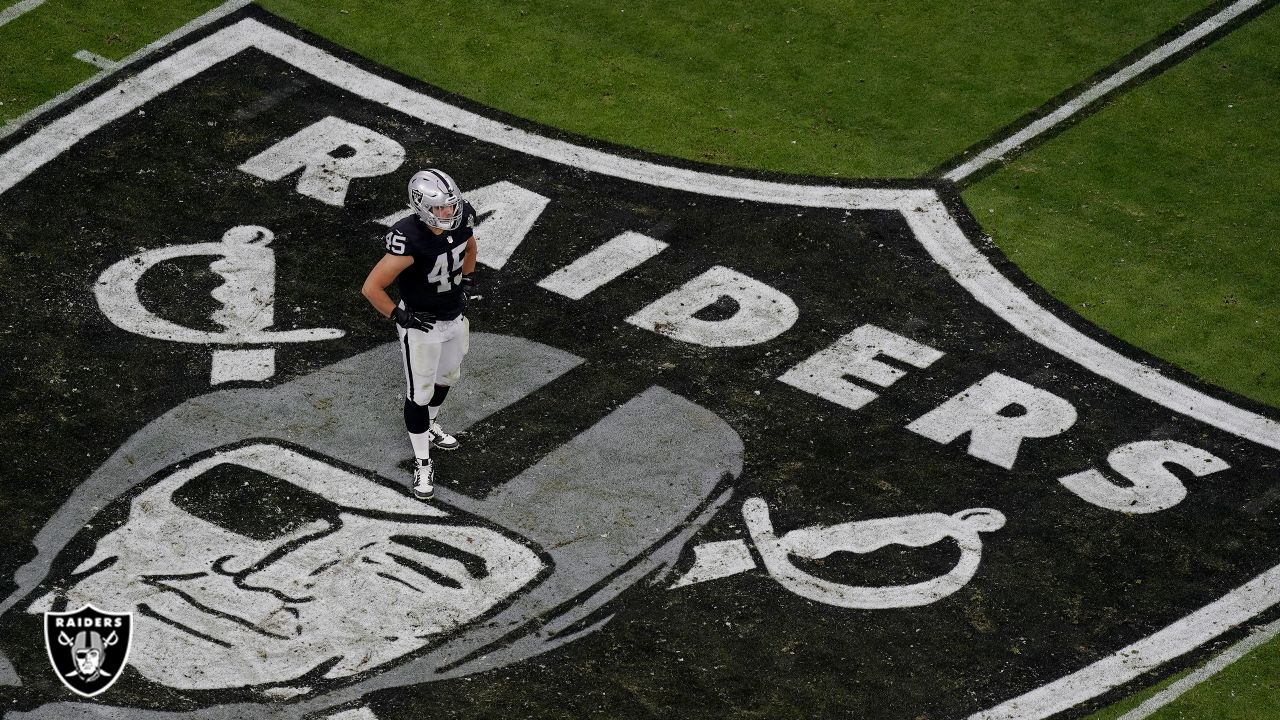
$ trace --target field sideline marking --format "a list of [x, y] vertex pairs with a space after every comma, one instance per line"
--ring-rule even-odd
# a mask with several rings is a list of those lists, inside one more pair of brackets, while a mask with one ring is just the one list
[[[855, 209], [882, 209], [900, 212], [928, 252], [965, 290], [1024, 335], [1085, 368], [1163, 406], [1267, 447], [1280, 449], [1280, 423], [1186, 386], [1084, 334], [1038, 304], [998, 269], [967, 236], [935, 187], [845, 187], [800, 185], [714, 174], [625, 157], [547, 137], [470, 112], [368, 71], [257, 20], [248, 17], [187, 46], [53, 120], [0, 155], [0, 194], [87, 136], [221, 62], [251, 47], [263, 51], [322, 81], [406, 115], [487, 142], [572, 167], [656, 186], [765, 203]], [[1044, 718], [1117, 688], [1249, 621], [1280, 602], [1280, 564], [1169, 625], [1081, 669], [973, 717], [978, 718]]]
[[1280, 599], [1280, 565], [1229, 592], [1225, 596], [1136, 642], [1079, 670], [985, 711], [972, 715], [969, 720], [1040, 720], [1065, 711], [1101, 693], [1092, 690], [1097, 687], [1112, 689], [1138, 679], [1148, 672], [1217, 637], [1275, 605]]
[[1280, 619], [1255, 630], [1249, 636], [1227, 649], [1208, 663], [1146, 700], [1137, 707], [1121, 716], [1116, 720], [1143, 720], [1181, 696], [1193, 688], [1242, 658], [1249, 653], [1280, 635]]
[[1265, 0], [1239, 0], [1198, 25], [1107, 77], [1045, 116], [1033, 122], [1026, 127], [994, 145], [978, 152], [975, 157], [946, 173], [942, 177], [955, 182], [960, 182], [1033, 139], [1063, 122], [1081, 110], [1115, 91], [1129, 81], [1222, 27], [1243, 13], [1261, 4]]
[[[166, 46], [185, 35], [230, 14], [239, 9], [250, 4], [252, 0], [227, 0], [227, 1], [131, 54], [60, 94], [23, 114], [8, 121], [0, 129], [0, 140], [11, 134], [33, 119], [49, 109], [74, 96], [100, 80], [113, 74], [121, 68]], [[12, 19], [4, 17], [18, 6], [31, 3], [31, 6], [14, 15], [14, 17], [44, 2], [44, 0], [26, 0], [0, 14], [0, 26]]]
[[0, 12], [0, 27], [43, 4], [46, 0], [22, 0]]

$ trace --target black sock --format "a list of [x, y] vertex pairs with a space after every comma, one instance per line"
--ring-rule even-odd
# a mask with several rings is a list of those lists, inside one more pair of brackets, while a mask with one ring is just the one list
[[410, 434], [418, 434], [428, 432], [431, 421], [427, 407], [418, 405], [410, 400], [406, 399], [404, 405], [404, 420], [406, 428]]

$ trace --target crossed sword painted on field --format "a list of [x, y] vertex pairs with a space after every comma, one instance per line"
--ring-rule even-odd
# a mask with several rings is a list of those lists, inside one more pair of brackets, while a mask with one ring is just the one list
[[[980, 534], [1003, 528], [1007, 518], [997, 510], [977, 507], [952, 514], [930, 513], [856, 521], [830, 526], [811, 526], [776, 535], [765, 500], [755, 497], [745, 500], [742, 511], [751, 542], [769, 575], [791, 592], [814, 601], [845, 608], [874, 609], [913, 607], [933, 603], [961, 589], [974, 575], [981, 560], [982, 546]], [[836, 552], [869, 553], [890, 545], [926, 547], [948, 538], [954, 538], [962, 552], [959, 560], [949, 573], [910, 585], [882, 586], [854, 586], [826, 581], [796, 567], [791, 557], [820, 560]], [[757, 569], [758, 565], [745, 539], [705, 543], [694, 548], [695, 560], [693, 567], [672, 585], [672, 589]]]

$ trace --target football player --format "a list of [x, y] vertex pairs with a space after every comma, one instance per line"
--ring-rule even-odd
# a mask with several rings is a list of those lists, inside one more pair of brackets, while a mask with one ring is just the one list
[[[474, 208], [464, 200], [453, 178], [438, 169], [427, 169], [414, 174], [407, 185], [411, 214], [395, 223], [385, 237], [385, 253], [364, 281], [362, 293], [383, 316], [394, 320], [398, 330], [407, 385], [404, 418], [416, 459], [413, 488], [414, 496], [425, 501], [433, 496], [434, 474], [429, 449], [454, 450], [460, 445], [457, 439], [443, 431], [437, 420], [439, 411], [451, 385], [459, 379], [461, 362], [469, 347], [469, 323], [464, 314], [473, 287], [477, 250], [473, 229], [477, 217]], [[394, 282], [401, 300], [397, 304], [385, 290]]]

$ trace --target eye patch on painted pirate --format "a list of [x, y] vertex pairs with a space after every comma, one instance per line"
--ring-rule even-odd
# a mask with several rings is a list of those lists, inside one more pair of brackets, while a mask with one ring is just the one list
[[194, 478], [173, 493], [172, 502], [187, 513], [232, 532], [259, 541], [269, 540], [286, 535], [307, 524], [322, 519], [338, 524], [339, 507], [321, 496], [263, 472], [232, 463], [221, 463]]

